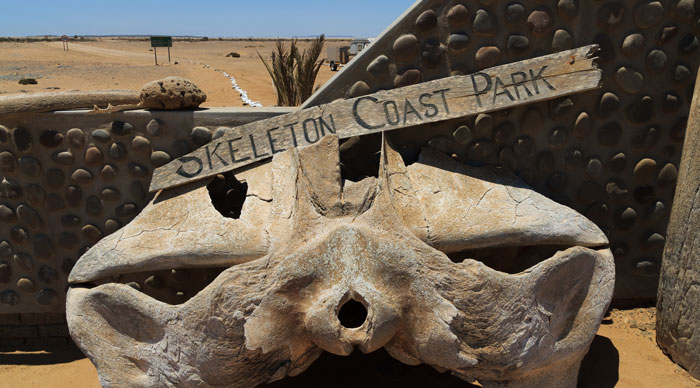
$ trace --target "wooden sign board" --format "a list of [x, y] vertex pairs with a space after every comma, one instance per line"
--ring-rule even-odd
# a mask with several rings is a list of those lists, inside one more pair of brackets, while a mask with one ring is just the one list
[[172, 47], [172, 37], [166, 36], [152, 36], [150, 39], [151, 43], [151, 47]]
[[202, 147], [155, 170], [150, 187], [151, 192], [201, 179], [232, 170], [266, 159], [291, 147], [300, 147], [316, 143], [325, 135], [334, 134], [342, 138], [398, 129], [509, 108], [600, 88], [602, 74], [595, 63], [593, 55], [599, 48], [595, 45], [580, 48], [487, 69], [470, 75], [450, 77], [331, 103], [243, 125]]

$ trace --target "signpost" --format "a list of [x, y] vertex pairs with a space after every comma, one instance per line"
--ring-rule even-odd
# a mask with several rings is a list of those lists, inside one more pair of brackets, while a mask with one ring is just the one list
[[61, 36], [61, 40], [63, 43], [63, 47], [64, 51], [69, 51], [68, 48], [68, 41], [69, 39], [67, 35], [63, 35]]
[[334, 102], [243, 125], [202, 147], [155, 170], [150, 187], [151, 192], [205, 178], [239, 168], [268, 158], [291, 147], [300, 147], [316, 143], [325, 135], [334, 134], [341, 138], [399, 129], [514, 107], [600, 88], [601, 72], [595, 63], [593, 55], [598, 49], [597, 44], [491, 68], [469, 75], [451, 77]]
[[158, 65], [157, 60], [157, 47], [167, 47], [168, 51], [168, 62], [170, 65], [170, 47], [172, 47], [172, 37], [166, 36], [153, 36], [150, 38], [151, 42], [151, 46], [154, 50], [155, 62], [156, 66]]

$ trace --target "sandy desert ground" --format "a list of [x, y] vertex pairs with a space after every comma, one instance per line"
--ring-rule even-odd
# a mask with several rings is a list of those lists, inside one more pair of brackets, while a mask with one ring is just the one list
[[[171, 65], [154, 66], [154, 58], [148, 42], [132, 42], [121, 40], [103, 40], [95, 42], [70, 42], [70, 51], [63, 51], [61, 42], [13, 43], [0, 43], [0, 95], [59, 90], [140, 89], [146, 82], [172, 75], [185, 77], [196, 83], [209, 96], [204, 106], [242, 106], [243, 102], [222, 72], [232, 75], [253, 100], [268, 106], [276, 105], [276, 96], [268, 75], [255, 52], [268, 57], [274, 48], [274, 40], [249, 40], [193, 42], [175, 42], [171, 52]], [[621, 311], [613, 310], [600, 329], [589, 354], [583, 364], [579, 388], [700, 388], [700, 382], [669, 360], [655, 344], [654, 308]], [[0, 341], [0, 388], [40, 387], [47, 388], [98, 388], [97, 372], [89, 361], [74, 347], [34, 350], [2, 349]], [[269, 387], [355, 386], [376, 387], [431, 387], [435, 385], [415, 377], [421, 370], [394, 366], [404, 372], [387, 379], [375, 370], [384, 354], [365, 356], [353, 355], [347, 361], [326, 356], [300, 376]], [[319, 85], [335, 74], [325, 65], [318, 76]], [[37, 78], [38, 85], [18, 85], [18, 79], [27, 77]], [[167, 63], [167, 50], [159, 49], [159, 63]], [[326, 47], [345, 45], [348, 41], [328, 41]], [[225, 57], [228, 52], [239, 52], [242, 58]], [[471, 386], [460, 382], [458, 386]]]
[[[159, 67], [154, 65], [154, 51], [149, 51], [150, 43], [143, 40], [138, 42], [114, 39], [97, 41], [69, 43], [69, 51], [64, 51], [62, 42], [46, 42], [24, 43], [0, 42], [0, 95], [19, 93], [73, 90], [140, 89], [146, 82], [169, 76], [180, 76], [190, 79], [208, 95], [204, 107], [244, 106], [238, 92], [232, 89], [231, 81], [224, 76], [224, 72], [234, 77], [242, 89], [248, 92], [249, 98], [266, 106], [276, 105], [276, 95], [268, 74], [256, 52], [262, 54], [268, 61], [275, 45], [274, 40], [218, 40], [187, 42], [175, 41], [171, 50], [171, 65], [167, 64], [167, 48], [157, 48]], [[318, 86], [336, 74], [330, 71], [329, 66], [323, 66], [317, 79]], [[321, 57], [325, 57], [327, 47], [348, 45], [350, 41], [328, 40]], [[35, 85], [21, 85], [17, 82], [22, 78], [34, 78], [39, 82]], [[230, 52], [240, 53], [240, 58], [225, 57]], [[301, 49], [308, 47], [308, 41], [299, 41]]]

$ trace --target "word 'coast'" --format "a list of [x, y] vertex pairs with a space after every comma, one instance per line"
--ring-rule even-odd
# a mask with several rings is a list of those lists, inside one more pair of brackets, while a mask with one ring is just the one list
[[598, 50], [596, 44], [491, 68], [470, 75], [450, 77], [334, 102], [247, 124], [236, 128], [185, 156], [178, 158], [155, 170], [150, 187], [151, 192], [205, 178], [239, 168], [268, 158], [291, 147], [300, 147], [317, 143], [325, 135], [334, 134], [342, 138], [393, 130], [483, 113], [546, 100], [600, 88], [601, 74], [592, 55]]

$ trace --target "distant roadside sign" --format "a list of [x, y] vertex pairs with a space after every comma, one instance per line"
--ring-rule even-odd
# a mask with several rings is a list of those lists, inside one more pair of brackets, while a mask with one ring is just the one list
[[167, 47], [168, 51], [168, 63], [170, 63], [170, 47], [172, 47], [172, 37], [168, 36], [151, 36], [150, 41], [151, 39], [151, 47], [153, 47], [154, 54], [155, 58], [155, 62], [156, 66], [158, 65], [157, 58], [157, 47]]
[[153, 36], [149, 39], [151, 39], [151, 47], [172, 47], [172, 37], [166, 36]]
[[62, 34], [61, 39], [63, 42], [67, 42], [68, 41], [68, 37], [67, 35], [63, 35]]

